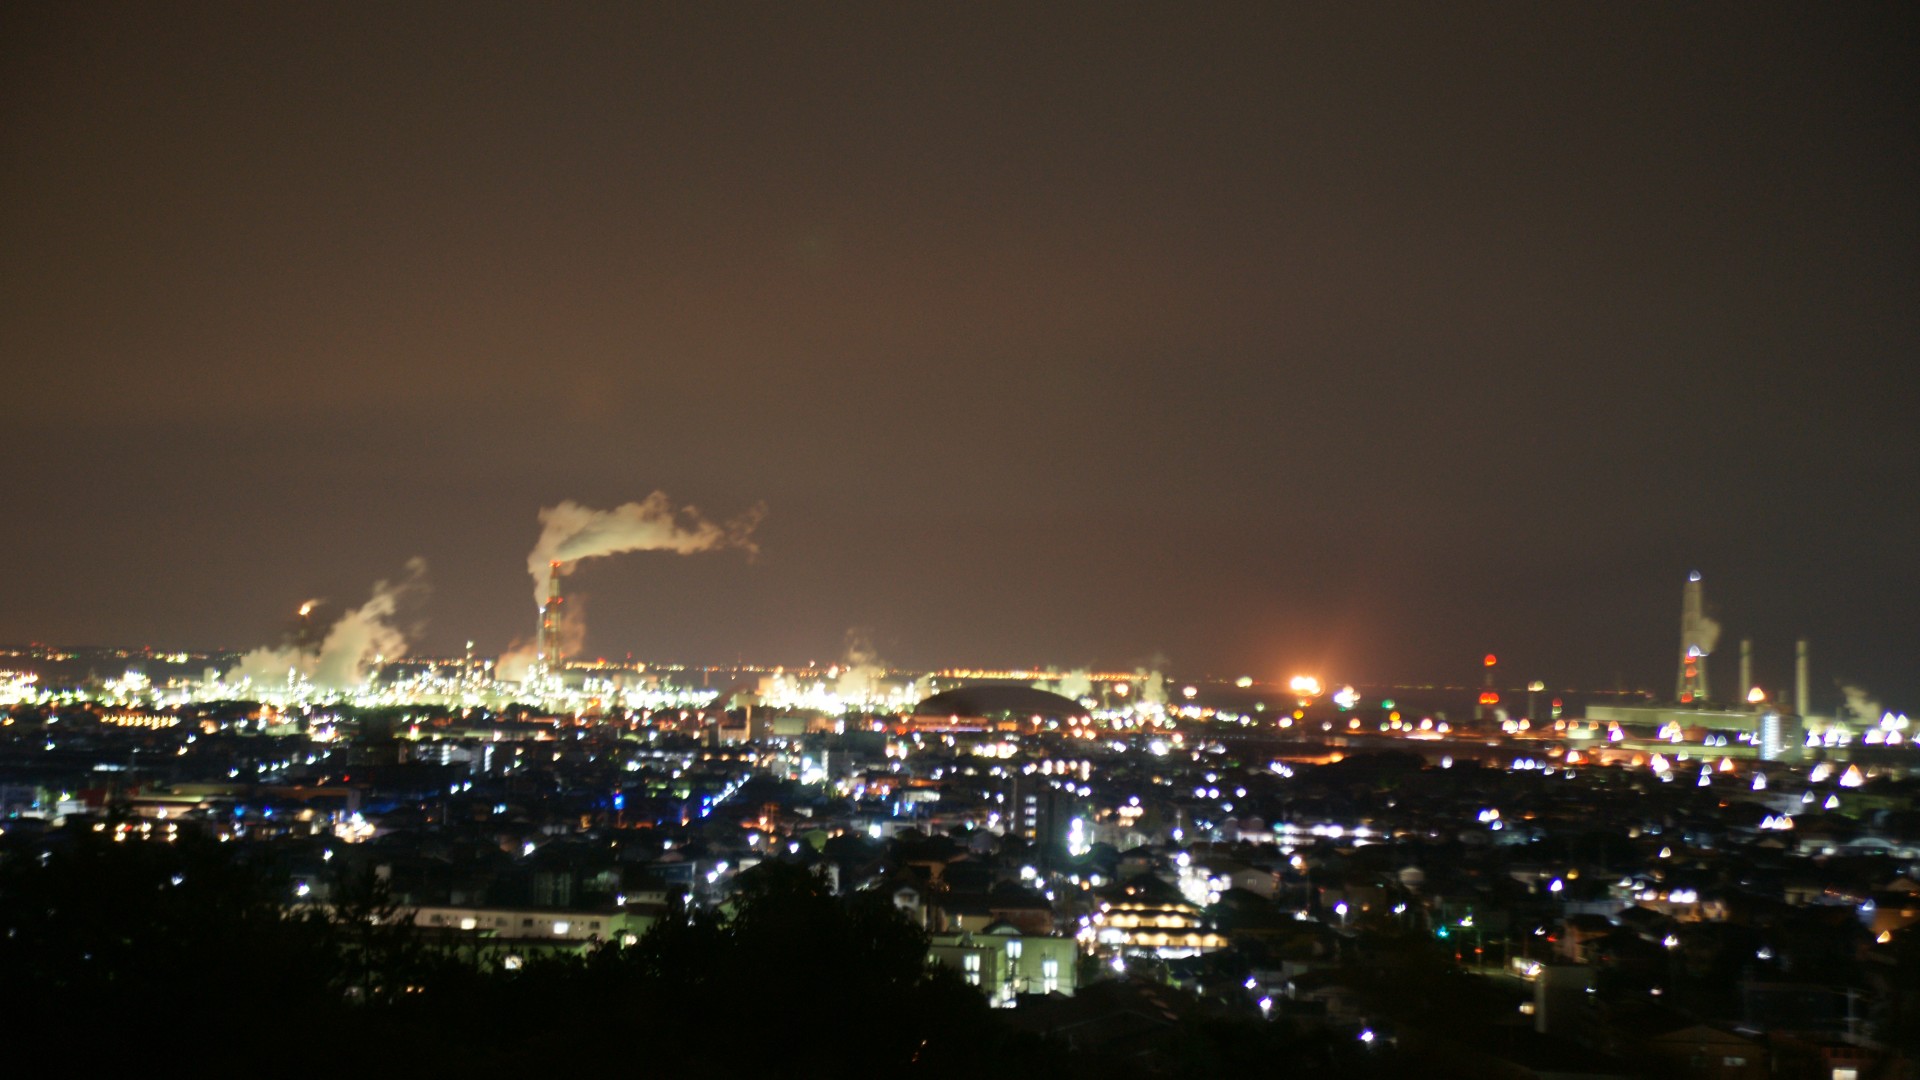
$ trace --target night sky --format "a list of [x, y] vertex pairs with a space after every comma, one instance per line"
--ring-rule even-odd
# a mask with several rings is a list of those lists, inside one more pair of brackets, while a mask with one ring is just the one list
[[500, 650], [535, 629], [525, 561], [543, 504], [615, 505], [661, 489], [720, 518], [766, 503], [758, 556], [637, 554], [587, 563], [570, 580], [589, 616], [589, 655], [792, 664], [840, 658], [855, 627], [893, 664], [1169, 665], [1172, 672], [1275, 677], [1310, 668], [1347, 681], [1470, 681], [1490, 649], [1515, 680], [1672, 690], [1682, 581], [1696, 567], [1726, 631], [1712, 677], [1731, 688], [1735, 639], [1753, 636], [1763, 685], [1786, 686], [1795, 635], [1813, 639], [1817, 705], [1846, 677], [1901, 708], [1920, 706], [1916, 358], [1920, 347], [1920, 10], [1911, 5], [1132, 5], [459, 4], [12, 4], [0, 9], [0, 329], [7, 407], [1, 640], [237, 648], [274, 642], [304, 598], [356, 602], [418, 554], [433, 591], [413, 612], [421, 651]]

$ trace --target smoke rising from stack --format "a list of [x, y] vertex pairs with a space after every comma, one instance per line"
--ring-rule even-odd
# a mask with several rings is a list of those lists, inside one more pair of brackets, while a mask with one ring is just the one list
[[391, 623], [403, 601], [426, 593], [426, 561], [417, 557], [406, 563], [406, 576], [396, 582], [378, 581], [367, 603], [345, 612], [317, 636], [306, 619], [319, 601], [310, 601], [302, 607], [302, 623], [291, 644], [278, 648], [259, 648], [244, 654], [227, 679], [234, 681], [248, 677], [259, 683], [280, 683], [292, 673], [310, 680], [318, 688], [341, 690], [362, 684], [377, 656], [390, 661], [405, 655], [408, 646], [405, 633]]
[[1720, 623], [1707, 615], [1700, 575], [1696, 572], [1690, 575], [1683, 597], [1682, 628], [1682, 650], [1697, 649], [1700, 655], [1705, 656], [1713, 653], [1721, 632]]
[[[553, 574], [565, 576], [582, 560], [636, 551], [669, 551], [683, 555], [722, 549], [740, 549], [752, 556], [759, 550], [751, 535], [766, 513], [763, 503], [722, 524], [706, 518], [694, 506], [676, 507], [666, 493], [657, 490], [641, 501], [625, 503], [611, 510], [597, 510], [567, 499], [538, 513], [543, 528], [527, 560], [537, 607], [546, 605]], [[496, 675], [506, 681], [522, 681], [534, 671], [539, 644], [518, 642], [499, 658]], [[580, 649], [586, 639], [581, 597], [570, 598], [560, 622], [562, 654]]]
[[750, 536], [766, 513], [763, 503], [732, 520], [721, 524], [707, 519], [693, 506], [676, 508], [665, 493], [657, 490], [642, 501], [626, 503], [611, 510], [596, 510], [568, 500], [539, 511], [542, 532], [526, 563], [533, 581], [535, 605], [545, 603], [551, 564], [558, 562], [563, 576], [581, 560], [635, 551], [664, 550], [683, 555], [735, 547], [756, 555], [759, 549]]
[[1868, 726], [1876, 724], [1884, 714], [1881, 702], [1860, 686], [1845, 682], [1839, 682], [1839, 687], [1844, 697], [1847, 712], [1861, 725]]
[[1721, 625], [1718, 621], [1703, 615], [1697, 619], [1691, 628], [1685, 644], [1697, 647], [1702, 655], [1712, 655], [1721, 632]]
[[1094, 684], [1089, 669], [1081, 668], [1065, 672], [1056, 684], [1051, 687], [1040, 687], [1076, 701], [1094, 696]]
[[326, 635], [334, 620], [326, 609], [328, 603], [323, 597], [306, 600], [299, 608], [288, 636], [289, 644], [303, 650], [317, 652], [324, 643]]
[[865, 630], [854, 629], [847, 632], [848, 645], [842, 670], [836, 680], [835, 692], [843, 701], [866, 701], [875, 696], [886, 674], [886, 667], [880, 660]]
[[1164, 706], [1168, 701], [1164, 674], [1159, 670], [1150, 670], [1139, 666], [1135, 671], [1134, 683], [1136, 698], [1142, 705], [1157, 705]]

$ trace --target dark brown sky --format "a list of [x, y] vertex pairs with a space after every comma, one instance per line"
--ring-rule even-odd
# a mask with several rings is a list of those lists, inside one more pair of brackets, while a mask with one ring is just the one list
[[1819, 671], [1920, 706], [1915, 351], [1920, 342], [1920, 19], [1910, 5], [1173, 5], [496, 5], [8, 5], [0, 14], [0, 339], [9, 403], [0, 639], [243, 646], [268, 641], [302, 598], [354, 599], [417, 553], [432, 565], [423, 647], [499, 649], [532, 629], [522, 562], [547, 502], [622, 502], [660, 488], [721, 515], [766, 501], [762, 558], [639, 556], [590, 564], [573, 579], [592, 615], [591, 652], [700, 659], [828, 660], [857, 625], [895, 662], [1125, 664], [1162, 654], [1181, 670], [1270, 675], [1321, 664], [1345, 679], [1466, 679], [1486, 649], [1557, 683], [1671, 685], [1681, 578], [1698, 566], [1731, 636], [1756, 636], [1763, 682], [1783, 683], [1795, 633], [1813, 636]]

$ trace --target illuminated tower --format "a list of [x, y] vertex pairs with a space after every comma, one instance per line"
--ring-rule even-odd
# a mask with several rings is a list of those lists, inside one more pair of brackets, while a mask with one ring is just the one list
[[1709, 700], [1706, 660], [1718, 638], [1719, 624], [1705, 615], [1701, 574], [1697, 571], [1690, 573], [1684, 589], [1681, 623], [1681, 655], [1675, 697], [1682, 704], [1704, 703]]
[[562, 563], [556, 559], [550, 565], [548, 599], [540, 608], [540, 621], [537, 657], [537, 664], [544, 671], [555, 674], [559, 672], [562, 659], [561, 651], [561, 609], [564, 599], [561, 589]]

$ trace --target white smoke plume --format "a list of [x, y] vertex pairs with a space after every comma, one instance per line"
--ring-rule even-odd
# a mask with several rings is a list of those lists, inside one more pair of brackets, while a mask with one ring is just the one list
[[1704, 615], [1685, 620], [1683, 627], [1683, 648], [1697, 648], [1701, 655], [1712, 655], [1721, 632], [1720, 622]]
[[1859, 724], [1869, 726], [1877, 724], [1883, 715], [1882, 703], [1861, 687], [1850, 683], [1841, 682], [1839, 687], [1845, 699], [1847, 710]]
[[1064, 673], [1058, 682], [1051, 688], [1053, 692], [1076, 701], [1093, 696], [1094, 686], [1089, 669], [1076, 669]]
[[1137, 701], [1143, 705], [1152, 705], [1165, 706], [1167, 699], [1164, 674], [1157, 670], [1150, 671], [1144, 668], [1136, 668], [1134, 682]]
[[533, 671], [537, 656], [537, 649], [533, 644], [516, 639], [507, 650], [498, 657], [494, 670], [495, 680], [510, 682], [524, 682]]
[[915, 702], [922, 701], [938, 692], [936, 679], [930, 675], [924, 675], [912, 681], [906, 688], [906, 696]]
[[1703, 655], [1712, 655], [1721, 634], [1721, 624], [1712, 618], [1703, 616], [1699, 621], [1696, 627], [1696, 640]]
[[760, 504], [727, 523], [716, 523], [702, 516], [694, 506], [675, 508], [665, 492], [656, 491], [640, 502], [629, 502], [609, 511], [596, 510], [568, 500], [539, 511], [543, 530], [526, 564], [534, 583], [536, 605], [546, 602], [550, 564], [559, 561], [564, 575], [580, 560], [640, 550], [667, 550], [681, 555], [726, 548], [739, 548], [756, 555], [758, 549], [751, 536], [766, 511]]
[[229, 682], [249, 678], [257, 683], [281, 683], [292, 673], [324, 689], [345, 689], [362, 684], [377, 656], [391, 662], [407, 653], [406, 635], [391, 623], [402, 600], [425, 591], [426, 561], [416, 557], [406, 564], [407, 575], [397, 582], [377, 581], [368, 602], [347, 612], [331, 625], [317, 645], [295, 644], [279, 648], [259, 648], [245, 654], [228, 676]]
[[865, 631], [854, 629], [847, 632], [848, 645], [844, 663], [835, 683], [835, 693], [844, 701], [868, 702], [879, 695], [886, 670]]
[[[566, 595], [564, 616], [560, 622], [560, 653], [562, 657], [579, 657], [586, 646], [586, 619], [587, 597], [578, 591]], [[528, 676], [534, 674], [539, 657], [539, 644], [516, 638], [498, 658], [494, 670], [494, 677], [498, 680], [510, 682], [525, 682]]]

